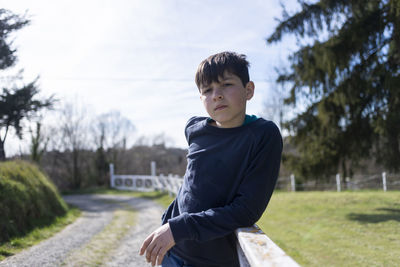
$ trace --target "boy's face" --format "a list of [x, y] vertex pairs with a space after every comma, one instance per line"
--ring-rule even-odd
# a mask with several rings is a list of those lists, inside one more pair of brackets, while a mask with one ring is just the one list
[[251, 99], [254, 93], [254, 83], [250, 81], [244, 87], [240, 77], [225, 71], [223, 77], [220, 77], [218, 82], [213, 82], [206, 86], [204, 85], [200, 86], [200, 98], [203, 103], [206, 110], [209, 115], [215, 122], [215, 126], [222, 128], [231, 128], [241, 126], [244, 121], [246, 109], [246, 102]]

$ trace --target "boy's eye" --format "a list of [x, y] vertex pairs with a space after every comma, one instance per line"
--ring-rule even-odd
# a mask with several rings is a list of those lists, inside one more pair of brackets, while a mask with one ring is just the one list
[[203, 93], [207, 93], [211, 92], [211, 88], [208, 88], [204, 90]]
[[225, 83], [222, 85], [227, 86], [231, 86], [233, 84], [229, 83]]

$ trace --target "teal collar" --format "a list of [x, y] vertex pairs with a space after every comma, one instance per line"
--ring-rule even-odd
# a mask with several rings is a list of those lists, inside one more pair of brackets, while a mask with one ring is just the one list
[[[255, 115], [247, 115], [246, 113], [245, 117], [245, 121], [244, 119], [243, 125], [244, 125], [248, 124], [257, 120], [259, 118]], [[213, 119], [209, 118], [207, 120], [208, 124], [209, 123], [213, 121]]]
[[247, 115], [246, 113], [245, 119], [243, 123], [243, 125], [244, 125], [248, 124], [257, 120], [259, 118], [255, 115]]

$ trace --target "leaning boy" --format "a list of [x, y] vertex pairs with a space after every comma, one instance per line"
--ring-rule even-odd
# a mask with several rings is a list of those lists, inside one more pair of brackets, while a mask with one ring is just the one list
[[188, 162], [183, 184], [176, 198], [165, 212], [162, 218], [163, 225], [146, 238], [140, 251], [141, 256], [145, 253], [147, 261], [164, 266], [239, 266], [236, 247], [235, 229], [253, 225], [263, 213], [271, 197], [278, 175], [281, 160], [282, 140], [279, 130], [273, 122], [252, 116], [246, 115], [246, 103], [253, 97], [255, 85], [249, 78], [248, 69], [249, 64], [245, 56], [231, 52], [223, 52], [210, 56], [199, 64], [195, 79], [200, 95], [200, 99], [210, 117], [194, 117], [189, 120], [185, 128], [185, 134], [189, 146], [187, 158]]

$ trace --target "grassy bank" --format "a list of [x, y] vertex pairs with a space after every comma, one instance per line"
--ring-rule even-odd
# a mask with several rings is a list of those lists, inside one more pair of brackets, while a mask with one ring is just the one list
[[80, 212], [75, 208], [70, 209], [60, 196], [56, 188], [44, 173], [39, 170], [36, 166], [30, 163], [22, 161], [9, 161], [0, 163], [0, 260], [12, 255], [23, 249], [33, 245], [49, 237], [60, 230], [79, 216]]
[[293, 193], [275, 192], [266, 212], [258, 223], [263, 231], [287, 253], [303, 266], [398, 266], [400, 255], [400, 192], [299, 192]]
[[81, 213], [79, 209], [72, 207], [70, 207], [66, 214], [62, 216], [56, 218], [50, 221], [43, 221], [42, 226], [37, 226], [27, 234], [19, 237], [15, 237], [11, 239], [6, 242], [0, 244], [0, 262], [7, 257], [13, 255], [26, 248], [33, 246], [41, 241], [51, 237], [56, 233], [60, 231], [66, 226], [74, 221], [79, 217]]
[[46, 175], [39, 170], [35, 165], [22, 161], [0, 162], [0, 243], [5, 242], [14, 237], [19, 237], [25, 235], [34, 228], [65, 214], [67, 210], [67, 206], [57, 191], [56, 187], [51, 182]]

